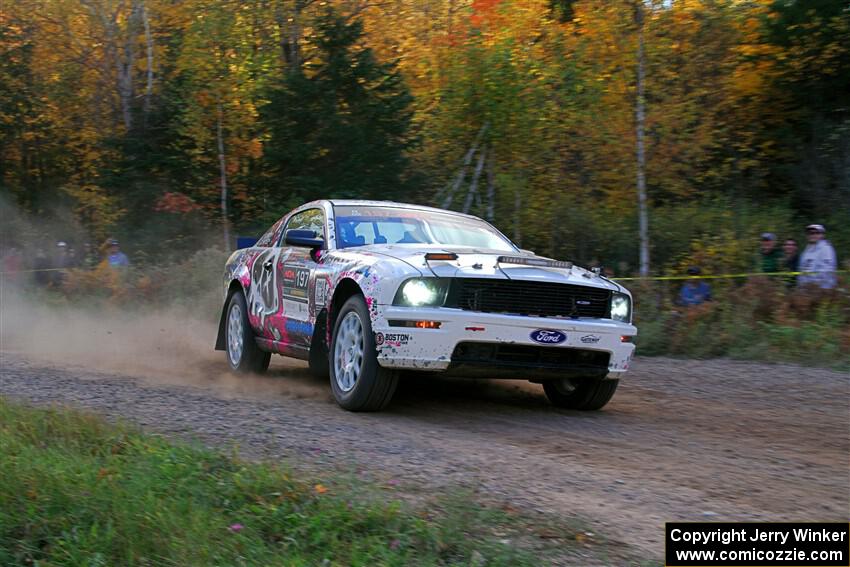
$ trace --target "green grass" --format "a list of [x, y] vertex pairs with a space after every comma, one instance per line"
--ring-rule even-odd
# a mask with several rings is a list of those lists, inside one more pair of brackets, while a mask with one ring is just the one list
[[338, 484], [330, 476], [322, 481], [300, 478], [272, 464], [243, 462], [235, 456], [175, 442], [122, 425], [112, 425], [94, 416], [64, 409], [34, 409], [0, 400], [0, 565], [412, 565], [540, 565], [546, 557], [579, 551], [604, 563], [609, 551], [598, 535], [592, 550], [574, 528], [545, 525], [546, 533], [540, 532], [541, 527], [513, 512], [479, 506], [466, 495], [450, 495], [421, 508], [386, 499], [386, 492], [374, 486], [360, 486], [341, 476]]

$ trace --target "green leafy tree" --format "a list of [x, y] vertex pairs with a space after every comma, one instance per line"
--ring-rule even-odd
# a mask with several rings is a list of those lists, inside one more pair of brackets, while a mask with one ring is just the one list
[[401, 195], [411, 182], [406, 177], [408, 162], [406, 153], [415, 141], [411, 133], [411, 96], [394, 64], [378, 62], [370, 49], [362, 45], [362, 24], [357, 20], [349, 22], [329, 9], [317, 19], [313, 35], [308, 38], [305, 65], [286, 69], [279, 83], [270, 90], [268, 103], [260, 114], [270, 133], [264, 148], [264, 158], [269, 177], [269, 199], [272, 203], [291, 205], [309, 198], [332, 197], [389, 198]]

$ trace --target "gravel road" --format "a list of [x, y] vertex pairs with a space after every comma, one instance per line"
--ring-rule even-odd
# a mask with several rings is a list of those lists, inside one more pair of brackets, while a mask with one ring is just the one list
[[847, 520], [850, 515], [850, 375], [821, 369], [727, 361], [691, 361], [639, 358], [608, 408], [595, 414], [564, 411], [548, 406], [539, 387], [524, 383], [411, 378], [404, 382], [388, 411], [378, 414], [351, 414], [340, 409], [330, 400], [327, 384], [308, 377], [302, 364], [276, 359], [268, 376], [238, 379], [222, 373], [223, 357], [203, 360], [190, 380], [173, 373], [110, 373], [31, 360], [21, 355], [5, 353], [0, 360], [0, 395], [37, 404], [66, 403], [114, 417], [123, 416], [152, 430], [198, 438], [213, 445], [237, 443], [247, 455], [283, 459], [298, 468], [360, 470], [428, 492], [455, 485], [475, 488], [483, 498], [532, 512], [585, 519], [591, 528], [624, 543], [642, 556], [661, 558], [664, 521]]

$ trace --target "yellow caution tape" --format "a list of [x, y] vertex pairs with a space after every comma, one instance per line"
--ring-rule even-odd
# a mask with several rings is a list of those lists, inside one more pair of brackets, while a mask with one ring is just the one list
[[47, 272], [56, 271], [67, 271], [71, 269], [77, 269], [75, 268], [47, 268], [43, 269], [37, 269], [17, 270], [4, 272], [0, 272], [0, 275], [16, 274], [21, 273]]
[[793, 272], [749, 273], [711, 275], [700, 275], [694, 276], [690, 275], [680, 276], [651, 276], [643, 277], [639, 276], [633, 277], [620, 277], [606, 278], [615, 281], [636, 281], [640, 280], [647, 281], [697, 280], [704, 279], [727, 279], [757, 277], [779, 277], [823, 274], [828, 273], [837, 274], [848, 273], [847, 269], [829, 272], [803, 272], [795, 271]]

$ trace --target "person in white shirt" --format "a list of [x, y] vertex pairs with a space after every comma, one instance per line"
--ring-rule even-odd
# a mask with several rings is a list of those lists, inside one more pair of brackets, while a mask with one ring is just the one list
[[806, 229], [808, 244], [802, 253], [799, 260], [799, 271], [804, 273], [798, 276], [798, 285], [803, 286], [816, 286], [822, 289], [834, 289], [837, 284], [836, 272], [837, 268], [837, 258], [834, 248], [825, 238], [825, 229], [823, 225], [817, 224], [810, 224]]

